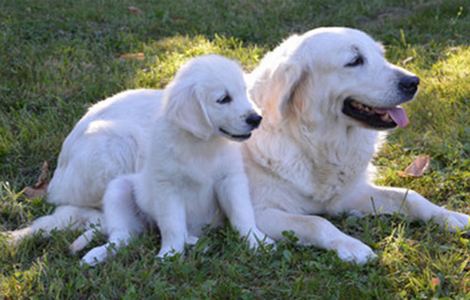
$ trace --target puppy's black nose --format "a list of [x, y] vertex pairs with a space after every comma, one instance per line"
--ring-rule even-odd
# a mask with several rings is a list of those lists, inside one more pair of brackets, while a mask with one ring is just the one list
[[418, 77], [414, 76], [405, 76], [400, 79], [398, 86], [399, 84], [399, 89], [404, 93], [408, 95], [413, 95], [416, 93], [420, 80]]
[[248, 115], [248, 116], [245, 120], [247, 124], [251, 125], [253, 128], [257, 128], [261, 122], [262, 118], [261, 116], [255, 113], [252, 113]]

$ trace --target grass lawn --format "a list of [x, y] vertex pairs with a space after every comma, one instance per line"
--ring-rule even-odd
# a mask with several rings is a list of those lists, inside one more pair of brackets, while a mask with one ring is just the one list
[[[54, 209], [42, 199], [27, 200], [21, 193], [24, 186], [34, 184], [43, 161], [48, 161], [53, 169], [63, 140], [74, 124], [92, 103], [126, 89], [141, 87], [161, 88], [169, 82], [180, 65], [189, 57], [206, 53], [218, 53], [240, 60], [247, 71], [253, 69], [265, 53], [290, 34], [328, 25], [348, 26], [362, 29], [385, 44], [389, 60], [410, 69], [421, 77], [421, 91], [415, 102], [406, 105], [411, 122], [409, 128], [393, 131], [376, 162], [382, 175], [376, 180], [381, 184], [401, 186], [415, 189], [434, 202], [470, 214], [470, 6], [468, 1], [447, 0], [443, 1], [376, 0], [366, 1], [209, 0], [205, 1], [175, 0], [143, 1], [1, 0], [0, 5], [0, 230], [12, 230]], [[397, 215], [364, 218], [344, 217], [333, 220], [341, 229], [371, 245], [379, 255], [379, 260], [363, 267], [341, 262], [334, 253], [310, 247], [299, 247], [291, 235], [274, 250], [252, 254], [231, 229], [225, 228], [209, 232], [184, 258], [178, 257], [162, 263], [153, 258], [159, 249], [158, 233], [149, 233], [135, 241], [112, 260], [96, 268], [79, 267], [79, 258], [68, 254], [67, 247], [80, 232], [55, 232], [50, 240], [33, 236], [14, 249], [0, 236], [0, 298], [58, 298], [89, 299], [197, 298], [364, 299], [429, 298], [470, 299], [470, 248], [468, 233], [443, 233], [433, 223], [409, 222]], [[432, 158], [431, 171], [416, 180], [397, 176], [418, 154], [428, 154]], [[141, 12], [129, 12], [128, 6], [136, 6]], [[92, 246], [105, 241], [101, 236]]]

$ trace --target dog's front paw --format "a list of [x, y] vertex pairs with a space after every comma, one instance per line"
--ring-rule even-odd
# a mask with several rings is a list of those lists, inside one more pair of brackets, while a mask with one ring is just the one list
[[260, 231], [257, 229], [251, 229], [246, 238], [249, 244], [250, 248], [256, 250], [259, 246], [260, 244], [265, 245], [275, 244], [274, 243], [274, 241], [265, 234]]
[[91, 250], [81, 259], [81, 263], [86, 265], [93, 266], [94, 266], [105, 261], [110, 254], [112, 254], [108, 252], [112, 251], [109, 247], [109, 243], [106, 244], [98, 247], [96, 247]]
[[359, 264], [364, 264], [376, 258], [377, 256], [370, 247], [358, 240], [353, 238], [346, 238], [348, 239], [341, 240], [335, 243], [334, 249], [337, 253], [340, 259], [344, 261], [351, 262]]
[[446, 209], [442, 209], [444, 210], [439, 214], [433, 218], [435, 222], [439, 224], [441, 227], [446, 229], [452, 232], [465, 229], [466, 227], [470, 225], [470, 216], [465, 214], [452, 211]]

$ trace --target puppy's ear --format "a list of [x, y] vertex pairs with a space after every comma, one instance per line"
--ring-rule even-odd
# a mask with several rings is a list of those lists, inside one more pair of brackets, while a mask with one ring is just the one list
[[307, 73], [302, 68], [299, 63], [293, 63], [288, 61], [284, 61], [277, 66], [271, 74], [271, 78], [269, 80], [268, 89], [265, 90], [266, 94], [265, 109], [268, 110], [268, 114], [279, 120], [284, 116], [285, 116], [293, 102], [295, 93], [298, 88], [305, 79]]
[[200, 88], [193, 84], [183, 86], [176, 84], [172, 84], [165, 92], [166, 111], [165, 109], [166, 117], [178, 126], [188, 131], [200, 139], [207, 141], [213, 134], [213, 126], [209, 118], [204, 105], [204, 100], [205, 94], [201, 92]]

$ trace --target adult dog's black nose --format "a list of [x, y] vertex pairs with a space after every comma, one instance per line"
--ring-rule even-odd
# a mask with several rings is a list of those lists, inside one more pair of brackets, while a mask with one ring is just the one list
[[248, 116], [245, 120], [247, 124], [251, 125], [253, 128], [257, 128], [261, 122], [262, 118], [263, 117], [255, 113], [252, 113], [248, 115]]
[[417, 76], [405, 76], [400, 79], [398, 86], [399, 84], [399, 89], [404, 93], [408, 95], [412, 96], [416, 93], [420, 80]]

